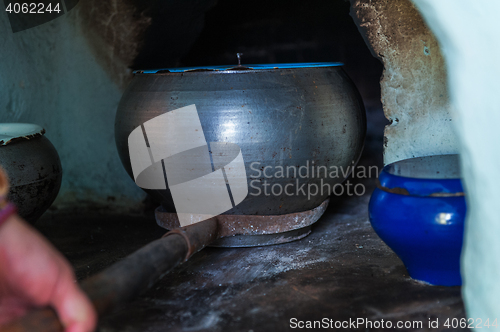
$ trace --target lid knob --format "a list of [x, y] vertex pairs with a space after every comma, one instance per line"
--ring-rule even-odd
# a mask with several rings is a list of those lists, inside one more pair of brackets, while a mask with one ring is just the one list
[[238, 66], [241, 66], [241, 55], [242, 57], [243, 53], [236, 53], [236, 54], [238, 61]]

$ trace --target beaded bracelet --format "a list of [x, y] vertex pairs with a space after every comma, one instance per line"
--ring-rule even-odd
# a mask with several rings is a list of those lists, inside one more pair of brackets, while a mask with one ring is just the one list
[[9, 217], [17, 211], [16, 206], [12, 203], [7, 201], [6, 197], [9, 190], [8, 179], [6, 174], [0, 166], [0, 228], [4, 224]]
[[0, 227], [8, 220], [11, 215], [17, 212], [17, 208], [16, 207], [13, 203], [9, 202], [0, 210]]

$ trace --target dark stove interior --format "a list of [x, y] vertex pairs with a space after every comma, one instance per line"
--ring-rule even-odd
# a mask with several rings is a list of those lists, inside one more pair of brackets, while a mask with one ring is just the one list
[[312, 62], [338, 61], [345, 64], [345, 69], [360, 91], [366, 103], [379, 105], [380, 97], [379, 82], [383, 66], [381, 62], [372, 56], [361, 35], [349, 14], [350, 2], [341, 0], [335, 1], [322, 0], [302, 1], [266, 1], [262, 0], [254, 1], [207, 0], [178, 2], [170, 1], [165, 3], [151, 2], [152, 7], [144, 12], [152, 16], [152, 23], [145, 33], [143, 45], [133, 63], [132, 69], [148, 69], [183, 66], [200, 66], [237, 64], [236, 53], [243, 53], [242, 64], [263, 63]]
[[[355, 183], [364, 183], [368, 191], [361, 197], [342, 196], [333, 198], [326, 213], [312, 228], [312, 233], [299, 241], [271, 246], [250, 248], [207, 248], [173, 271], [136, 300], [103, 319], [100, 326], [107, 331], [281, 331], [290, 330], [294, 322], [320, 320], [326, 317], [335, 321], [346, 321], [360, 317], [368, 321], [392, 320], [416, 324], [406, 330], [420, 330], [418, 321], [428, 325], [429, 319], [464, 316], [460, 288], [430, 287], [411, 280], [400, 260], [374, 233], [367, 219], [367, 204], [377, 179], [351, 179]], [[152, 24], [146, 31], [142, 46], [132, 65], [133, 70], [185, 66], [223, 65], [237, 63], [236, 53], [243, 53], [242, 64], [295, 62], [340, 61], [362, 95], [368, 117], [368, 129], [364, 152], [359, 164], [382, 166], [383, 127], [388, 123], [382, 112], [379, 82], [384, 65], [371, 54], [349, 13], [351, 4], [347, 1], [241, 1], [219, 0], [220, 1], [151, 2], [152, 7], [146, 10], [152, 17]], [[74, 263], [79, 280], [85, 279], [163, 234], [164, 230], [154, 225], [152, 211], [145, 217], [137, 218], [110, 216], [75, 217], [71, 227], [78, 227], [82, 232], [70, 242], [80, 245], [70, 245], [64, 240], [70, 227], [60, 216], [47, 217], [39, 223], [41, 228]]]
[[[145, 293], [100, 320], [99, 331], [289, 331], [300, 321], [329, 320], [342, 322], [360, 318], [369, 321], [414, 322], [404, 330], [425, 330], [429, 320], [465, 317], [460, 287], [431, 287], [411, 279], [397, 256], [376, 235], [369, 223], [367, 205], [377, 180], [350, 177], [351, 182], [363, 184], [367, 190], [361, 197], [346, 195], [333, 198], [325, 214], [312, 228], [312, 234], [298, 241], [264, 247], [242, 248], [207, 248], [172, 271]], [[171, 67], [237, 64], [236, 53], [243, 53], [242, 64], [267, 63], [340, 61], [346, 64], [344, 68], [361, 93], [367, 113], [367, 135], [360, 165], [382, 167], [383, 129], [388, 122], [382, 111], [379, 82], [383, 69], [382, 63], [372, 55], [350, 14], [350, 2], [342, 0], [271, 0], [242, 1], [222, 0], [128, 1], [136, 8], [135, 17], [151, 16], [151, 24], [143, 33], [140, 46], [129, 66], [133, 70]], [[38, 221], [37, 227], [68, 259], [75, 269], [78, 282], [86, 279], [125, 257], [142, 246], [162, 236], [166, 231], [155, 224], [154, 209], [158, 204], [147, 197], [145, 210], [134, 216], [116, 213], [110, 214], [106, 209], [80, 210], [76, 213], [51, 209]], [[366, 325], [354, 330], [349, 325], [346, 330], [373, 331]]]

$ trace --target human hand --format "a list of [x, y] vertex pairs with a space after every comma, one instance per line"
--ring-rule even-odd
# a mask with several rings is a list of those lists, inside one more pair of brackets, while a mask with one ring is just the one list
[[0, 326], [24, 314], [32, 308], [42, 306], [51, 306], [55, 309], [66, 332], [86, 332], [93, 331], [96, 325], [97, 317], [94, 307], [75, 282], [75, 278], [72, 268], [65, 258], [40, 234], [17, 215], [13, 214], [0, 228]]

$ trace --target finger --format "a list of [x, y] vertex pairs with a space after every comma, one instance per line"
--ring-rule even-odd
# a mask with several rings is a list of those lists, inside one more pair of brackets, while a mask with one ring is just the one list
[[97, 316], [94, 307], [88, 298], [75, 281], [75, 276], [69, 263], [63, 256], [58, 256], [57, 263], [59, 272], [58, 273], [57, 282], [51, 297], [49, 301], [56, 311], [62, 324], [66, 327], [66, 331], [79, 332], [89, 332], [94, 330], [97, 320]]
[[68, 281], [64, 281], [69, 283], [58, 290], [57, 294], [53, 300], [52, 304], [57, 312], [61, 321], [66, 328], [66, 331], [77, 332], [89, 332], [94, 330], [97, 321], [97, 317], [93, 305], [87, 297], [76, 284]]

